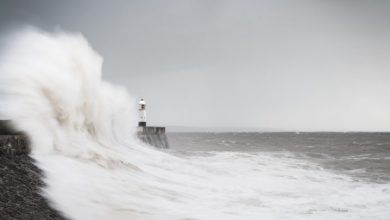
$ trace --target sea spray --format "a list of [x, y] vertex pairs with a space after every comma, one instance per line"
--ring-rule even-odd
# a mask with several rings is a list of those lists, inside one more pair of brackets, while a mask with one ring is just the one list
[[390, 214], [390, 184], [376, 184], [356, 181], [350, 177], [331, 173], [312, 163], [292, 158], [287, 154], [227, 152], [209, 152], [207, 156], [176, 157], [143, 144], [135, 137], [136, 118], [134, 100], [123, 87], [115, 86], [101, 79], [102, 58], [89, 45], [81, 34], [61, 32], [48, 33], [32, 28], [11, 34], [1, 52], [0, 69], [0, 118], [12, 121], [16, 128], [26, 133], [31, 141], [31, 155], [44, 173], [46, 186], [41, 193], [49, 200], [50, 205], [71, 219], [258, 219], [386, 219]]

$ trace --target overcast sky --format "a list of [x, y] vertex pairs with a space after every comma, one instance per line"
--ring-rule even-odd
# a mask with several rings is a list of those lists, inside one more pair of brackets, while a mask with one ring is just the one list
[[93, 46], [104, 58], [104, 78], [115, 83], [124, 84], [134, 96], [146, 98], [148, 106], [148, 124], [165, 125], [208, 127], [248, 128], [312, 131], [320, 130], [335, 131], [390, 131], [390, 1], [324, 1], [307, 0], [275, 1], [188, 1], [184, 0], [172, 1], [102, 1], [8, 0], [0, 0], [0, 32], [4, 34], [8, 30], [26, 24], [37, 26], [50, 31], [57, 27], [83, 33]]

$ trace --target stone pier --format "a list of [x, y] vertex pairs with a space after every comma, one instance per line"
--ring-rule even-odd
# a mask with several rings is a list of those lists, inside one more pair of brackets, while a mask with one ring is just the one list
[[138, 129], [137, 134], [140, 139], [144, 142], [152, 146], [159, 148], [169, 148], [169, 145], [167, 137], [165, 133], [165, 127], [155, 127], [143, 126], [139, 126]]
[[[29, 147], [28, 138], [23, 134], [12, 129], [10, 125], [9, 121], [4, 120], [0, 120], [0, 154], [28, 154], [30, 150]], [[143, 126], [139, 126], [137, 132], [137, 136], [144, 142], [148, 144], [157, 148], [169, 148], [169, 145], [167, 137], [165, 133], [165, 127], [157, 127]]]

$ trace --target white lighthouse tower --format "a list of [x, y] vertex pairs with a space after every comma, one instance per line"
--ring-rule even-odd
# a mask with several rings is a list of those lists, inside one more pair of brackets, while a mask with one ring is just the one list
[[142, 97], [139, 102], [139, 118], [140, 116], [138, 126], [145, 127], [146, 127], [146, 103], [144, 99]]
[[139, 106], [138, 110], [139, 114], [139, 119], [137, 131], [137, 135], [140, 140], [145, 143], [158, 148], [168, 148], [169, 146], [168, 140], [166, 135], [165, 132], [165, 127], [161, 127], [147, 126], [146, 121], [146, 103], [145, 101], [142, 97], [139, 101]]

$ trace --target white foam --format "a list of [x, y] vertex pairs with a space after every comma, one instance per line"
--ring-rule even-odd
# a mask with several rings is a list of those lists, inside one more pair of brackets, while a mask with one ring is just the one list
[[0, 66], [0, 118], [12, 120], [17, 128], [26, 132], [32, 141], [32, 155], [44, 173], [46, 186], [43, 190], [51, 205], [72, 219], [274, 219], [387, 219], [390, 214], [390, 185], [360, 182], [348, 177], [331, 173], [315, 165], [283, 154], [249, 153], [215, 153], [211, 156], [179, 158], [144, 145], [135, 138], [136, 117], [133, 106], [134, 100], [124, 89], [110, 84], [101, 79], [102, 58], [92, 50], [85, 39], [79, 34], [71, 34], [62, 32], [48, 33], [29, 28], [11, 36], [3, 51]]

